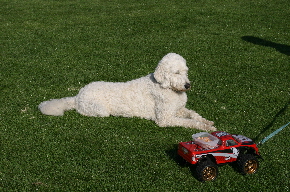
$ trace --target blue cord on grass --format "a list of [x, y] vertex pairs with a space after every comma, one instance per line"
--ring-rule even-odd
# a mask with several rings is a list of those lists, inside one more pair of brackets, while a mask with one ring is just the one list
[[269, 135], [263, 139], [258, 143], [258, 145], [261, 144], [265, 143], [265, 142], [275, 135], [286, 127], [290, 124], [290, 122], [288, 122], [288, 123], [284, 125]]

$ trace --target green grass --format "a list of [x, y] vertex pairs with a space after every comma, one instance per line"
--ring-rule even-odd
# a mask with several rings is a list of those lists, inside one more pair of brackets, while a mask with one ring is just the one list
[[96, 0], [0, 0], [0, 123], [0, 191], [187, 191], [289, 191], [290, 182], [289, 143], [289, 126], [261, 146], [261, 152], [265, 160], [261, 163], [259, 173], [249, 176], [241, 176], [229, 165], [220, 167], [220, 175], [215, 182], [200, 183], [193, 177], [194, 171], [188, 166], [180, 165], [176, 153], [176, 146], [179, 142], [191, 140], [191, 135], [201, 131], [194, 129], [186, 129], [181, 127], [161, 128], [151, 121], [137, 118], [125, 118], [119, 117], [99, 118], [85, 117], [71, 111], [60, 117], [43, 116], [37, 109], [38, 104], [45, 100], [75, 95], [81, 87], [92, 81], [125, 81], [137, 78], [153, 72], [159, 60], [168, 52], [176, 52], [186, 58], [190, 69], [189, 76], [194, 88], [188, 92], [188, 108], [193, 109], [208, 119], [215, 121], [217, 129], [241, 134], [260, 140], [290, 120], [289, 103], [290, 40], [289, 27], [290, 2], [286, 0], [259, 0], [255, 1], [217, 0], [190, 1], [186, 0], [161, 0], [157, 1], [115, 0], [107, 1]]

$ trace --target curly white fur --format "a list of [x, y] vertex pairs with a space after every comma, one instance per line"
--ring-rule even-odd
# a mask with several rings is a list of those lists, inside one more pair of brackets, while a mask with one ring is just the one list
[[91, 83], [82, 88], [76, 97], [69, 97], [42, 102], [39, 106], [40, 111], [44, 114], [49, 115], [60, 116], [64, 114], [64, 111], [74, 109], [81, 114], [88, 116], [93, 116], [106, 117], [111, 115], [116, 116], [132, 117], [135, 116], [155, 121], [160, 127], [171, 126], [179, 126], [210, 131], [216, 130], [213, 122], [207, 120], [194, 111], [185, 108], [187, 100], [187, 96], [185, 92], [190, 89], [190, 82], [187, 76], [188, 68], [186, 65], [186, 60], [181, 56], [175, 53], [169, 53], [163, 57], [156, 68], [155, 72], [141, 78], [125, 82], [106, 82], [100, 81]]

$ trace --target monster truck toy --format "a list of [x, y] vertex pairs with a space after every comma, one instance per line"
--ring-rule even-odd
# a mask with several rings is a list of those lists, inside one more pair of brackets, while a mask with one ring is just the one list
[[217, 165], [236, 161], [239, 171], [243, 174], [252, 174], [256, 172], [258, 168], [259, 164], [257, 158], [261, 158], [256, 144], [250, 139], [242, 135], [230, 134], [226, 132], [219, 131], [210, 133], [203, 132], [192, 135], [193, 140], [188, 142], [180, 142], [178, 149], [178, 154], [184, 159], [191, 164], [196, 164], [196, 168], [197, 176], [198, 180], [203, 181], [208, 181], [216, 179], [218, 175], [218, 169]]

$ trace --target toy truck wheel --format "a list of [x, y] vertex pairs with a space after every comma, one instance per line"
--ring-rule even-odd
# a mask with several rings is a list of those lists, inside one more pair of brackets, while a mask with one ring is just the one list
[[196, 171], [198, 180], [203, 181], [211, 181], [216, 179], [218, 175], [218, 168], [216, 164], [211, 161], [212, 160], [207, 159], [207, 160], [202, 161], [197, 164]]
[[259, 163], [257, 159], [254, 155], [250, 154], [245, 154], [241, 156], [240, 156], [237, 162], [238, 168], [241, 173], [242, 174], [246, 175], [247, 174], [252, 174], [257, 172], [259, 165]]

